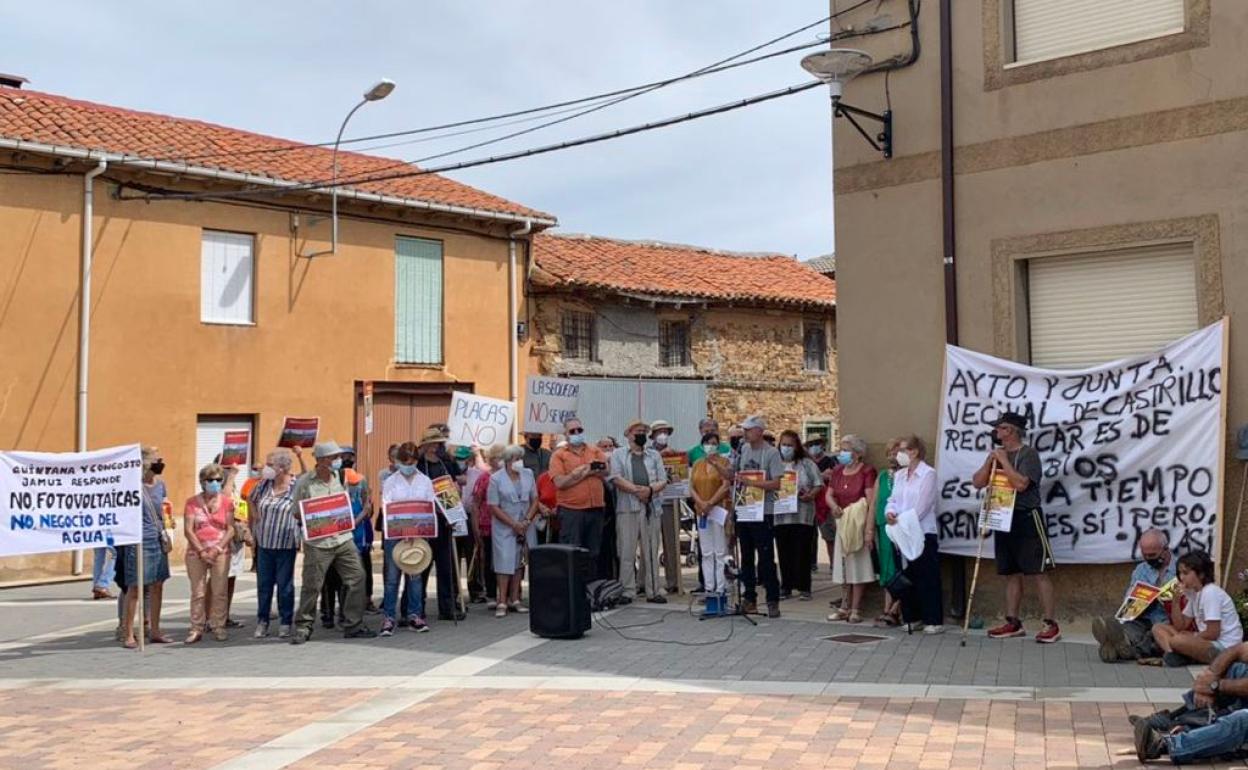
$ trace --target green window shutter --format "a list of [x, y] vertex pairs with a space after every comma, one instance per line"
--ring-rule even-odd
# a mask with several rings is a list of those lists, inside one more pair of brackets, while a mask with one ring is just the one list
[[396, 363], [433, 364], [442, 363], [443, 290], [443, 255], [441, 242], [401, 237], [396, 239], [395, 299], [395, 329]]

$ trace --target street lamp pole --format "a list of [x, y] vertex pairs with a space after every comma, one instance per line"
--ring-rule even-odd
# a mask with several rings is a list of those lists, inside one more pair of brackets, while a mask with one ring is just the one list
[[341, 141], [346, 128], [351, 118], [361, 107], [370, 102], [384, 99], [395, 89], [395, 82], [384, 78], [365, 93], [362, 98], [347, 114], [341, 124], [333, 147], [332, 158], [331, 183], [331, 247], [327, 250], [299, 255], [307, 258], [336, 254], [339, 232], [338, 207], [338, 155]]

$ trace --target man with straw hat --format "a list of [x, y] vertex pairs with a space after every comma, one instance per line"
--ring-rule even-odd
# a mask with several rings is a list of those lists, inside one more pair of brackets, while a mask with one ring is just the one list
[[[374, 638], [377, 634], [364, 624], [364, 575], [359, 555], [354, 544], [352, 531], [345, 531], [327, 537], [304, 541], [301, 598], [291, 644], [303, 644], [311, 637], [317, 606], [327, 571], [332, 568], [337, 571], [345, 587], [345, 597], [342, 608], [345, 638]], [[315, 445], [313, 453], [315, 460], [314, 469], [300, 478], [296, 484], [293, 495], [295, 517], [299, 517], [299, 501], [346, 492], [338, 477], [343, 451], [335, 441], [326, 441]]]
[[[433, 547], [434, 566], [436, 570], [438, 615], [440, 620], [464, 620], [465, 614], [457, 605], [456, 598], [459, 593], [459, 585], [455, 570], [456, 555], [452, 528], [440, 506], [437, 511], [438, 523], [438, 536], [429, 544]], [[421, 437], [418, 443], [418, 454], [415, 464], [418, 470], [432, 480], [447, 476], [453, 479], [458, 475], [458, 465], [442, 456], [447, 440], [438, 426], [430, 426]], [[426, 567], [419, 588], [424, 606], [430, 569]]]
[[[656, 496], [667, 486], [666, 474], [660, 453], [646, 446], [649, 427], [643, 420], [632, 420], [625, 430], [627, 445], [614, 450], [610, 458], [611, 479], [617, 494], [615, 512], [616, 543], [618, 548], [620, 581], [624, 588], [624, 603], [630, 603], [640, 592], [652, 603], [667, 603], [659, 585], [659, 569], [658, 564], [662, 530], [661, 508]], [[639, 540], [640, 546], [641, 580], [637, 581], [635, 573]]]

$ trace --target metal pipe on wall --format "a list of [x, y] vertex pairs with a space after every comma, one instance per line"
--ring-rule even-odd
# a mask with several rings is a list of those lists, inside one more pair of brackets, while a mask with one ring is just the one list
[[[509, 268], [508, 272], [509, 290], [509, 310], [508, 314], [509, 324], [510, 392], [510, 400], [519, 408], [518, 392], [519, 385], [518, 360], [519, 353], [518, 328], [518, 312], [516, 242], [516, 237], [529, 235], [532, 231], [532, 221], [526, 220], [522, 226], [509, 233]], [[511, 440], [513, 444], [518, 443], [521, 417], [517, 410], [516, 419], [513, 423]]]

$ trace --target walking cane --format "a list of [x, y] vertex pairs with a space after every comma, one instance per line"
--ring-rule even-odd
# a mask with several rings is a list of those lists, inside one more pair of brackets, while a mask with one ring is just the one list
[[1238, 504], [1226, 559], [1226, 563], [1223, 573], [1223, 587], [1227, 582], [1231, 573], [1231, 565], [1234, 557], [1237, 535], [1240, 525], [1244, 505], [1246, 489], [1248, 485], [1248, 461], [1243, 466]]
[[964, 617], [960, 646], [965, 648], [971, 615], [971, 611], [981, 563], [984, 542], [987, 538], [989, 530], [983, 524], [987, 504], [991, 495], [992, 481], [997, 465], [996, 457], [991, 460], [988, 478], [988, 485], [985, 490], [976, 522], [979, 538], [978, 548], [973, 570], [973, 574]]

